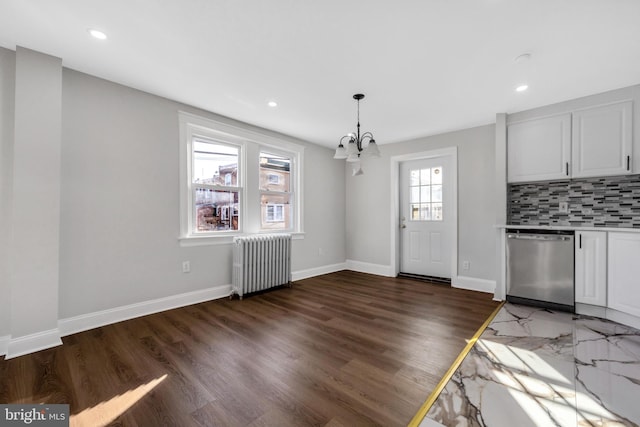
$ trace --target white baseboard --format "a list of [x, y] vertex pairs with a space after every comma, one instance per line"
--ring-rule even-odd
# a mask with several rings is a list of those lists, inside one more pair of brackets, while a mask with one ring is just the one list
[[396, 273], [391, 271], [391, 266], [387, 265], [383, 265], [364, 262], [352, 260], [346, 260], [346, 268], [350, 270], [377, 275], [388, 277], [395, 277]]
[[606, 318], [613, 321], [638, 329], [640, 329], [640, 318], [614, 309], [606, 308]]
[[607, 308], [605, 307], [596, 306], [588, 304], [575, 303], [575, 313], [585, 315], [603, 318], [606, 318]]
[[452, 287], [483, 292], [488, 293], [494, 293], [496, 285], [495, 281], [470, 277], [466, 276], [457, 276], [452, 279]]
[[75, 333], [118, 322], [155, 313], [215, 299], [223, 298], [229, 296], [231, 292], [231, 285], [224, 285], [216, 287], [185, 293], [119, 307], [59, 320], [58, 325], [61, 336], [65, 336]]
[[318, 267], [292, 272], [292, 281], [295, 281], [317, 276], [321, 275], [335, 272], [347, 269], [346, 263], [339, 263]]
[[8, 345], [10, 340], [10, 335], [5, 335], [7, 336], [0, 336], [0, 356], [3, 356], [7, 354]]
[[57, 328], [16, 338], [10, 338], [8, 344], [6, 354], [6, 360], [27, 354], [54, 347], [62, 344], [60, 332]]

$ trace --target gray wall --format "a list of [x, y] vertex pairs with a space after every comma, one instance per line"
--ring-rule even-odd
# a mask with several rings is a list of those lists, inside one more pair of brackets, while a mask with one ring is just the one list
[[9, 225], [12, 206], [11, 190], [12, 184], [12, 170], [14, 119], [15, 79], [15, 52], [0, 47], [0, 337], [10, 334], [10, 307], [9, 302], [11, 297], [8, 271], [9, 265], [8, 259], [9, 255], [10, 229]]
[[62, 79], [62, 59], [18, 47], [16, 54], [14, 144], [13, 149], [12, 206], [10, 250], [9, 254], [11, 297], [11, 338], [26, 336], [56, 329], [58, 317], [58, 295], [59, 263], [61, 117]]
[[347, 197], [346, 215], [347, 239], [347, 259], [389, 267], [391, 258], [390, 247], [390, 218], [391, 190], [389, 182], [391, 164], [390, 157], [411, 153], [454, 147], [458, 149], [458, 273], [462, 273], [462, 261], [467, 260], [471, 263], [470, 270], [464, 272], [464, 276], [487, 280], [495, 280], [495, 231], [494, 186], [495, 180], [494, 124], [404, 142], [381, 146], [382, 158], [363, 161], [364, 175], [355, 177], [349, 175], [346, 179]]
[[[148, 300], [231, 283], [231, 245], [184, 247], [179, 246], [179, 214], [178, 110], [182, 110], [213, 119], [239, 124], [230, 120], [171, 101], [74, 71], [65, 69], [63, 75], [62, 207], [60, 261], [60, 317], [65, 318]], [[304, 211], [305, 239], [294, 241], [293, 272], [344, 262], [344, 172], [341, 164], [333, 160], [331, 150], [296, 140], [305, 145], [304, 172]], [[181, 273], [181, 263], [186, 260], [191, 261], [191, 273]], [[260, 130], [272, 136], [276, 133]], [[243, 125], [247, 129], [258, 129]]]
[[[58, 320], [228, 284], [231, 280], [231, 245], [181, 247], [179, 240], [180, 227], [179, 184], [179, 111], [186, 111], [304, 146], [303, 173], [304, 239], [294, 241], [293, 273], [309, 274], [342, 265], [345, 259], [345, 189], [343, 164], [332, 159], [332, 150], [264, 130], [169, 100], [61, 67], [58, 62], [58, 70], [62, 75], [62, 93], [56, 96], [62, 109], [60, 155], [60, 196], [59, 243], [53, 248], [59, 260], [51, 279], [57, 281], [57, 296], [51, 299]], [[16, 52], [0, 48], [0, 338], [33, 332], [29, 320], [11, 318], [10, 313], [17, 310], [11, 302], [12, 292], [24, 285], [17, 280], [10, 281], [9, 268], [28, 264], [29, 256], [11, 254], [11, 224], [26, 225], [13, 220], [31, 212], [19, 212], [12, 189], [16, 172], [13, 167], [16, 113]], [[47, 301], [43, 301], [41, 307], [34, 301], [25, 315], [46, 307]], [[191, 261], [191, 273], [181, 273], [181, 263], [186, 260]], [[19, 74], [26, 76], [32, 74], [27, 61]], [[29, 175], [28, 162], [21, 173]], [[47, 161], [47, 155], [34, 162]], [[24, 240], [14, 240], [23, 246]]]

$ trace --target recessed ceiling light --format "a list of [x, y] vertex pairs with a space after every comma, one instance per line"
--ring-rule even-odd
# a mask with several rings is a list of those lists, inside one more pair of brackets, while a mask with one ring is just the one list
[[268, 104], [269, 107], [277, 107], [278, 103], [277, 105], [277, 102], [273, 101], [269, 101]]
[[88, 31], [90, 35], [97, 39], [102, 40], [103, 40], [107, 39], [107, 35], [103, 32], [95, 29], [89, 29]]
[[516, 91], [519, 92], [523, 92], [527, 90], [528, 89], [528, 85], [524, 84], [525, 85], [521, 85], [516, 88]]

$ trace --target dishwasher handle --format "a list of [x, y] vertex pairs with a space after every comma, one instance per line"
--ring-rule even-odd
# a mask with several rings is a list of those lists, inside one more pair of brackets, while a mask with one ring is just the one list
[[573, 236], [561, 235], [534, 234], [508, 234], [507, 237], [508, 239], [523, 240], [551, 241], [569, 241], [573, 239]]

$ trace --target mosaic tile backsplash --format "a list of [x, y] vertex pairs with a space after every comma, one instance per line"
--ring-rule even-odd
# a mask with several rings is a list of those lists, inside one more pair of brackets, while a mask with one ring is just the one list
[[[640, 228], [640, 175], [625, 175], [625, 176], [590, 178], [508, 185], [508, 223], [514, 225], [551, 225], [585, 227]], [[563, 201], [568, 203], [568, 213], [560, 213], [560, 205]]]

